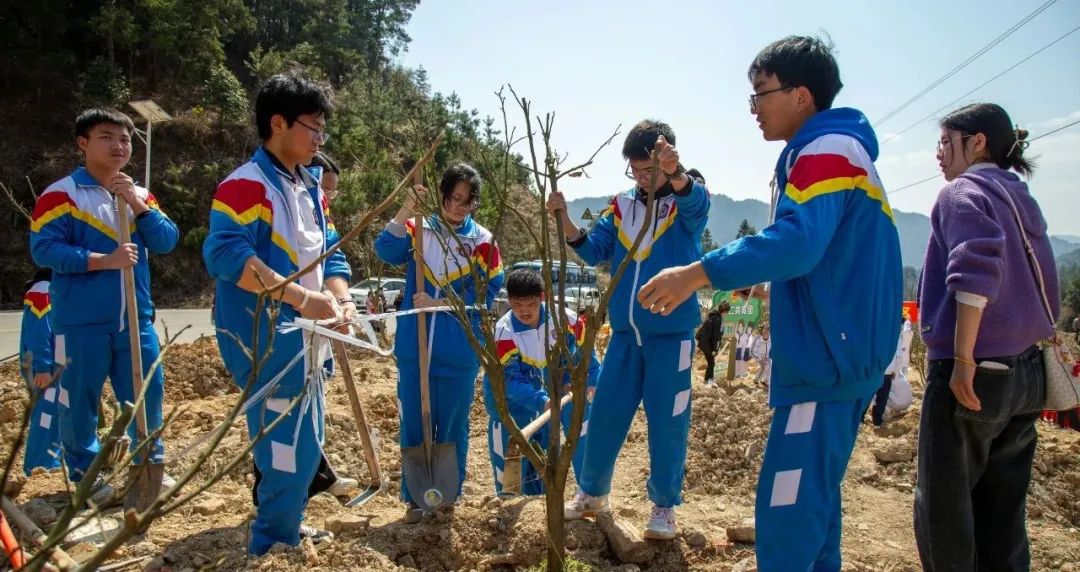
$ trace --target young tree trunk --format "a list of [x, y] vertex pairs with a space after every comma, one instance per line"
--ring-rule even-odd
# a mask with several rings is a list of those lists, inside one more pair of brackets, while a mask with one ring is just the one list
[[[565, 479], [555, 478], [555, 469], [550, 464], [545, 469], [544, 481], [545, 487], [546, 521], [548, 534], [547, 557], [547, 572], [562, 571], [565, 566], [565, 519], [563, 502], [565, 485]], [[554, 463], [558, 462], [556, 457]]]

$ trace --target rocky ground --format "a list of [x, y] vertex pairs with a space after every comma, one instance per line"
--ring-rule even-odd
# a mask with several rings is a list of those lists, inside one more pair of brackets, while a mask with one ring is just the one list
[[[442, 513], [419, 525], [404, 525], [397, 481], [361, 509], [345, 509], [335, 498], [321, 494], [308, 505], [308, 523], [337, 531], [338, 539], [324, 550], [281, 549], [257, 560], [245, 557], [247, 527], [251, 518], [251, 464], [247, 461], [189, 504], [157, 521], [148, 533], [125, 546], [110, 562], [130, 562], [121, 570], [502, 570], [525, 569], [542, 561], [545, 543], [543, 502], [537, 498], [502, 501], [493, 497], [492, 475], [487, 456], [486, 418], [478, 398], [471, 421], [468, 482], [462, 504], [452, 513]], [[709, 388], [701, 384], [699, 363], [695, 365], [692, 429], [683, 505], [678, 512], [680, 532], [675, 542], [646, 542], [633, 555], [634, 564], [621, 561], [607, 535], [592, 521], [568, 523], [567, 546], [575, 558], [603, 570], [747, 570], [753, 555], [752, 520], [756, 478], [770, 416], [764, 389], [744, 380]], [[882, 430], [864, 425], [844, 485], [844, 570], [918, 570], [911, 521], [911, 508], [920, 389], [917, 384], [914, 408]], [[1080, 434], [1039, 421], [1040, 439], [1028, 508], [1034, 570], [1080, 570]], [[177, 412], [166, 434], [171, 474], [181, 474], [192, 459], [176, 459], [178, 451], [221, 421], [237, 397], [211, 339], [174, 347], [166, 358], [167, 410]], [[378, 431], [378, 447], [385, 470], [399, 471], [394, 363], [356, 354], [352, 362], [369, 420]], [[613, 500], [617, 520], [642, 528], [651, 509], [643, 487], [648, 463], [645, 417], [639, 412], [617, 466]], [[327, 451], [339, 473], [362, 478], [367, 473], [344, 387], [337, 381], [330, 383]], [[13, 481], [8, 488], [24, 511], [46, 529], [65, 503], [63, 478], [55, 471]], [[0, 452], [4, 457], [20, 428], [25, 391], [13, 364], [0, 367]], [[237, 423], [196, 478], [197, 482], [239, 456], [247, 440], [242, 423]], [[76, 559], [93, 550], [92, 537], [68, 548]]]

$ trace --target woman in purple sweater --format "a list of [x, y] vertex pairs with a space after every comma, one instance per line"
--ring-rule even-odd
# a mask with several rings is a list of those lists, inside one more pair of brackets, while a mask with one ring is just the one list
[[1041, 411], [1046, 391], [1042, 357], [1035, 343], [1053, 334], [1009, 199], [1014, 203], [1045, 278], [1047, 294], [1057, 314], [1058, 282], [1045, 220], [1027, 185], [1015, 173], [1030, 177], [1034, 165], [1024, 157], [1026, 131], [1014, 128], [1006, 111], [994, 104], [971, 104], [943, 118], [937, 156], [946, 181], [931, 212], [932, 228], [920, 285], [920, 305], [924, 318], [922, 332], [930, 361], [921, 417], [914, 513], [917, 543], [924, 570], [1029, 570], [1030, 560], [1025, 524], [1025, 502], [1036, 445], [1035, 422]]

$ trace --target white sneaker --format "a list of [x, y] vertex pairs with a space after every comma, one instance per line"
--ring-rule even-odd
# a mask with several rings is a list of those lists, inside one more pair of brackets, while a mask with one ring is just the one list
[[334, 534], [328, 531], [322, 530], [306, 525], [301, 524], [299, 528], [299, 532], [301, 539], [307, 538], [311, 539], [313, 545], [318, 548], [333, 542], [334, 538]]
[[572, 500], [564, 505], [564, 518], [567, 520], [578, 520], [587, 517], [594, 517], [599, 513], [605, 513], [610, 511], [609, 495], [598, 496], [598, 497], [590, 495], [580, 490], [578, 490]]
[[676, 534], [676, 524], [674, 507], [666, 507], [654, 506], [651, 516], [643, 535], [646, 539], [667, 540], [675, 539]]
[[716, 384], [712, 378], [708, 378], [704, 380], [704, 384], [707, 386], [712, 386]]
[[327, 490], [331, 495], [338, 497], [353, 496], [359, 489], [358, 481], [355, 479], [343, 477], [339, 477]]
[[162, 481], [162, 489], [169, 489], [176, 485], [177, 481], [174, 478], [167, 474], [163, 474]]

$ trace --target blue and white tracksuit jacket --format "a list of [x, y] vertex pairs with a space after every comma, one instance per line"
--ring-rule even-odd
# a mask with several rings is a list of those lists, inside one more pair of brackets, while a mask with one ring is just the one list
[[[558, 333], [549, 319], [547, 304], [542, 304], [538, 324], [534, 328], [521, 322], [509, 311], [497, 321], [495, 333], [496, 349], [503, 367], [503, 374], [509, 411], [518, 427], [524, 427], [544, 411], [550, 401], [546, 383], [550, 375], [547, 365], [546, 349], [554, 348]], [[494, 473], [496, 493], [501, 493], [504, 486], [503, 477], [510, 434], [499, 417], [489, 375], [484, 376], [484, 404], [489, 417], [489, 451]], [[565, 332], [565, 343], [572, 353], [571, 360], [566, 367], [574, 367], [582, 356], [577, 352], [584, 339], [585, 320], [580, 318], [572, 311], [566, 310], [566, 322], [571, 329]], [[523, 457], [521, 492], [527, 495], [543, 494], [543, 485], [541, 473], [527, 459]], [[575, 475], [580, 471], [585, 449], [590, 405], [586, 400], [583, 422], [572, 461]], [[594, 389], [599, 374], [600, 366], [594, 350], [589, 357], [587, 388]], [[564, 436], [568, 432], [572, 411], [571, 403], [561, 409], [561, 425]], [[550, 435], [546, 426], [531, 437], [541, 448], [546, 449]], [[570, 371], [564, 371], [564, 384], [570, 384]]]
[[716, 289], [732, 289], [770, 281], [771, 325], [773, 368], [769, 403], [776, 408], [758, 484], [756, 507], [758, 565], [760, 570], [840, 570], [841, 513], [840, 487], [865, 410], [896, 350], [902, 303], [902, 271], [899, 240], [888, 199], [874, 165], [879, 150], [875, 133], [862, 112], [846, 108], [821, 111], [807, 120], [782, 152], [775, 169], [780, 194], [773, 223], [754, 236], [746, 236], [704, 256], [704, 269]]
[[588, 440], [579, 482], [581, 489], [592, 496], [609, 494], [616, 460], [638, 407], [643, 401], [649, 430], [650, 472], [647, 487], [649, 497], [657, 506], [670, 507], [680, 504], [690, 418], [691, 368], [696, 328], [701, 322], [698, 300], [693, 296], [665, 317], [642, 308], [635, 297], [640, 287], [663, 269], [692, 263], [701, 257], [701, 239], [707, 220], [710, 201], [706, 188], [692, 179], [682, 194], [674, 193], [667, 187], [656, 196], [654, 217], [646, 221], [644, 194], [631, 190], [615, 196], [589, 233], [571, 243], [577, 254], [591, 266], [606, 260], [614, 271], [626, 256], [641, 228], [647, 233], [612, 296], [609, 311], [613, 333], [605, 357], [592, 408]]
[[[50, 185], [37, 201], [32, 218], [29, 246], [36, 265], [53, 269], [50, 291], [56, 362], [68, 364], [56, 386], [62, 448], [72, 481], [79, 481], [100, 449], [97, 433], [98, 403], [106, 376], [110, 379], [115, 396], [122, 402], [134, 402], [130, 347], [122, 271], [114, 270], [87, 271], [91, 253], [111, 254], [118, 246], [117, 200], [82, 166], [67, 177]], [[161, 351], [152, 323], [154, 311], [150, 288], [149, 254], [166, 254], [175, 247], [180, 233], [177, 227], [160, 209], [154, 196], [138, 185], [134, 190], [151, 208], [137, 217], [130, 215], [132, 242], [138, 246], [139, 258], [134, 270], [142, 363], [147, 380], [145, 407], [149, 432], [162, 424], [163, 375], [160, 366], [151, 370]], [[155, 440], [149, 461], [162, 463], [165, 450], [160, 439]], [[128, 428], [133, 447], [137, 444], [135, 421]]]
[[[280, 332], [279, 327], [294, 320], [299, 314], [292, 306], [282, 303], [276, 321], [271, 321], [267, 308], [263, 306], [257, 340], [253, 339], [253, 318], [257, 296], [237, 286], [247, 260], [254, 255], [280, 275], [287, 277], [299, 269], [298, 217], [313, 217], [322, 231], [322, 250], [339, 241], [322, 191], [306, 169], [287, 174], [264, 148], [258, 149], [251, 160], [238, 168], [219, 184], [213, 199], [208, 236], [203, 246], [204, 261], [216, 284], [215, 320], [219, 347], [225, 364], [239, 387], [251, 384], [252, 406], [246, 411], [249, 435], [252, 439], [287, 409], [291, 401], [298, 400], [286, 419], [271, 430], [255, 445], [254, 458], [262, 477], [257, 488], [259, 502], [248, 549], [255, 555], [266, 553], [275, 542], [299, 545], [299, 529], [308, 498], [307, 491], [320, 463], [324, 408], [323, 380], [327, 378], [328, 351], [305, 351], [302, 331]], [[291, 212], [285, 192], [296, 192], [284, 180], [301, 183], [316, 207], [312, 212]], [[323, 281], [334, 276], [348, 280], [352, 274], [343, 252], [337, 251], [322, 264]], [[256, 379], [252, 379], [252, 361], [245, 352], [250, 350], [263, 360]]]
[[[463, 327], [451, 312], [427, 313], [430, 399], [434, 443], [456, 443], [459, 482], [465, 483], [468, 444], [469, 416], [479, 364], [475, 351], [469, 344]], [[504, 280], [500, 253], [491, 233], [469, 217], [454, 231], [456, 239], [435, 216], [423, 221], [424, 291], [434, 298], [445, 298], [447, 289], [453, 289], [468, 306], [479, 304], [478, 286], [485, 278], [484, 303], [490, 308]], [[423, 444], [420, 395], [419, 344], [416, 315], [398, 316], [395, 349], [399, 375], [398, 392], [400, 423], [400, 444], [403, 449]], [[406, 265], [406, 286], [402, 296], [401, 311], [411, 310], [417, 286], [413, 244], [414, 222], [410, 220], [404, 225], [391, 221], [375, 240], [375, 250], [380, 259], [391, 265]], [[478, 339], [483, 340], [479, 312], [471, 312], [469, 326]], [[403, 476], [402, 497], [407, 503], [414, 503]]]
[[49, 295], [49, 280], [34, 282], [24, 296], [23, 304], [24, 308], [20, 333], [20, 368], [26, 375], [29, 389], [36, 399], [29, 423], [24, 456], [24, 472], [28, 477], [35, 467], [51, 469], [60, 467], [60, 427], [57, 408], [57, 386], [55, 382], [44, 390], [39, 389], [32, 384], [34, 376], [41, 374], [54, 374], [56, 367], [54, 359], [54, 336], [49, 321], [51, 307]]

